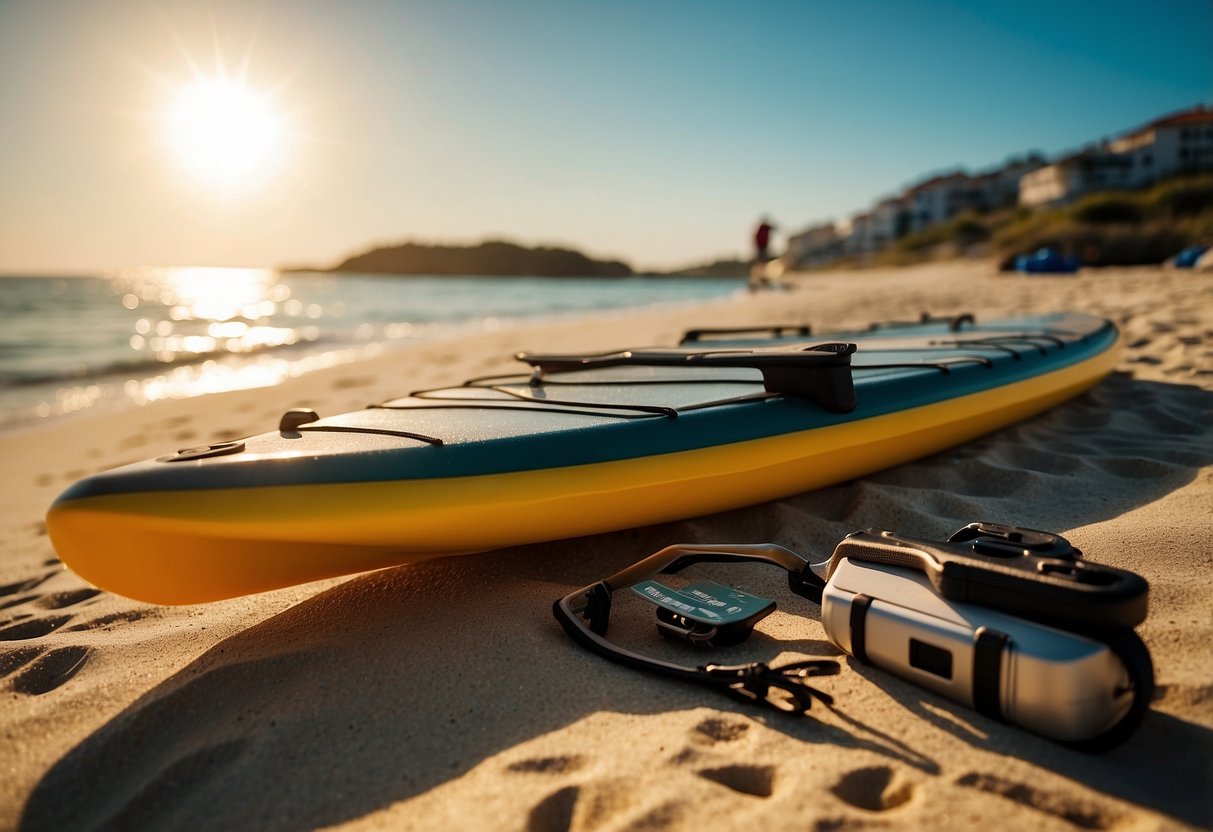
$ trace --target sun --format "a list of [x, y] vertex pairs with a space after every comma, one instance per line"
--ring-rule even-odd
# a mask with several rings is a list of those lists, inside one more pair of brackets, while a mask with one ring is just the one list
[[228, 191], [247, 187], [263, 181], [278, 160], [284, 144], [285, 133], [283, 120], [277, 111], [272, 97], [249, 87], [239, 80], [219, 76], [199, 78], [177, 90], [167, 116], [170, 143], [185, 171], [200, 182]]

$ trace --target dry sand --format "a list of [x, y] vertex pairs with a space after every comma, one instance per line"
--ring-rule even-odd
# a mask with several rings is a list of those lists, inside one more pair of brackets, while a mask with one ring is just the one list
[[[906, 270], [798, 277], [793, 291], [687, 308], [607, 316], [420, 344], [406, 352], [310, 375], [275, 388], [158, 404], [116, 415], [84, 414], [0, 436], [5, 479], [0, 560], [0, 828], [351, 829], [416, 828], [535, 829], [843, 829], [905, 825], [925, 828], [1154, 829], [1213, 825], [1213, 280], [1207, 275], [1146, 269], [1034, 278], [995, 275], [985, 264], [950, 264]], [[42, 516], [55, 495], [80, 476], [187, 444], [262, 431], [287, 407], [306, 405], [333, 414], [399, 393], [501, 369], [514, 349], [602, 349], [640, 343], [672, 343], [685, 327], [811, 320], [819, 330], [926, 311], [984, 316], [1063, 310], [1100, 312], [1124, 327], [1128, 349], [1119, 370], [1086, 395], [1022, 424], [941, 454], [826, 489], [742, 510], [649, 528], [424, 563], [209, 605], [167, 608], [97, 592], [58, 564]], [[1154, 656], [1159, 695], [1133, 740], [1105, 756], [1083, 755], [989, 719], [852, 661], [821, 684], [838, 702], [799, 721], [612, 665], [572, 646], [548, 612], [552, 600], [672, 542], [773, 541], [824, 556], [847, 531], [874, 525], [924, 536], [943, 535], [977, 518], [1064, 532], [1094, 560], [1139, 571], [1152, 583], [1151, 615], [1140, 631]], [[833, 654], [810, 603], [790, 600], [729, 656], [768, 659]], [[647, 647], [665, 650], [647, 623], [633, 635]]]

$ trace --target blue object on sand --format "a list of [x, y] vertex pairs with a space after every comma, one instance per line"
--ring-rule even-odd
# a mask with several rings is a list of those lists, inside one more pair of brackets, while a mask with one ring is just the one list
[[1026, 273], [1075, 273], [1082, 266], [1081, 259], [1076, 256], [1067, 256], [1049, 247], [1044, 247], [1030, 255], [1019, 255], [1015, 260], [1015, 270]]
[[1186, 247], [1177, 254], [1174, 258], [1173, 263], [1176, 268], [1194, 268], [1196, 264], [1209, 247], [1204, 245], [1195, 244]]

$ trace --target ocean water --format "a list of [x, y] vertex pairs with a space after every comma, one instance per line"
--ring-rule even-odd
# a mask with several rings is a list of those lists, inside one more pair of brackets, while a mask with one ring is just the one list
[[271, 270], [206, 268], [132, 269], [109, 277], [0, 277], [0, 427], [49, 419], [96, 406], [117, 406], [269, 385], [320, 368], [355, 360], [420, 339], [580, 313], [719, 298], [743, 292], [744, 279], [390, 277], [309, 273], [280, 274]]

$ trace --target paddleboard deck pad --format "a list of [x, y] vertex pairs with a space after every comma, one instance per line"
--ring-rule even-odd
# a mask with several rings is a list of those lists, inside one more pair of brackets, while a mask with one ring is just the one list
[[521, 355], [520, 373], [471, 380], [455, 387], [417, 392], [351, 413], [322, 418], [310, 410], [289, 410], [271, 432], [178, 451], [85, 478], [62, 494], [47, 513], [48, 534], [65, 564], [96, 586], [140, 600], [169, 604], [204, 602], [435, 557], [596, 533], [717, 512], [815, 489], [942, 450], [1031, 416], [1084, 391], [1113, 369], [1120, 353], [1117, 327], [1101, 318], [1073, 313], [976, 323], [971, 316], [876, 325], [867, 330], [814, 335], [806, 327], [691, 331], [677, 349], [646, 348], [591, 355]]

